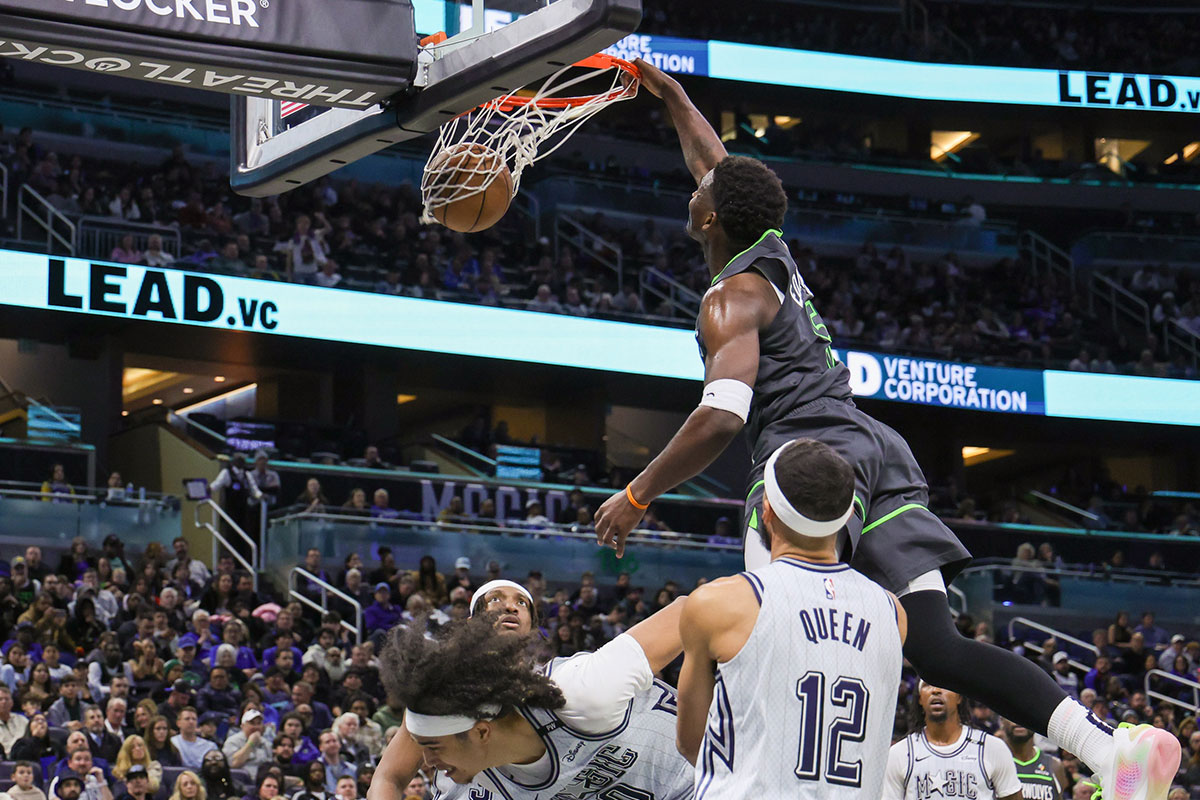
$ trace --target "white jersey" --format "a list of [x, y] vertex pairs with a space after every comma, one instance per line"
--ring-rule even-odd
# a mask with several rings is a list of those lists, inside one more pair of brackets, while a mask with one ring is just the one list
[[[435, 800], [585, 800], [690, 800], [693, 796], [693, 768], [676, 749], [675, 732], [677, 714], [675, 689], [655, 679], [633, 694], [612, 729], [593, 734], [578, 730], [563, 719], [573, 711], [569, 708], [556, 712], [530, 706], [519, 710], [540, 736], [548, 753], [530, 768], [505, 767], [485, 769], [468, 784], [458, 786], [439, 774], [435, 784]], [[556, 657], [543, 668], [553, 680], [555, 670], [574, 660]], [[574, 659], [590, 658], [597, 654], [579, 654]]]
[[1021, 794], [1022, 788], [1011, 753], [1002, 740], [977, 729], [964, 727], [957, 741], [946, 747], [931, 744], [921, 730], [894, 744], [889, 752], [886, 778], [881, 800], [948, 800], [953, 797], [968, 800], [990, 800]]
[[719, 667], [696, 772], [696, 800], [745, 800], [749, 798], [877, 798], [890, 742], [902, 661], [896, 606], [885, 590], [845, 564], [816, 564], [786, 557], [740, 576], [749, 582], [761, 604], [753, 630], [738, 654]]

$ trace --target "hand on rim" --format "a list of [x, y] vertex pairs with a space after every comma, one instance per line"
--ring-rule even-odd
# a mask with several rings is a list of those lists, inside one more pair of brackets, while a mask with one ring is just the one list
[[[678, 85], [676, 81], [661, 70], [643, 59], [637, 58], [632, 63], [639, 69], [641, 86], [645, 87], [649, 92], [657, 97], [662, 98], [664, 93], [674, 85]], [[623, 74], [622, 81], [628, 81], [631, 77]]]

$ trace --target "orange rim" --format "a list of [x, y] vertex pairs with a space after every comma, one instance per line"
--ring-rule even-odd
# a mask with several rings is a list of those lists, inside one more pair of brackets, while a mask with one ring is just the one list
[[[507, 111], [520, 107], [534, 105], [541, 108], [554, 109], [562, 109], [580, 106], [598, 99], [605, 101], [614, 100], [628, 92], [627, 87], [618, 87], [602, 94], [546, 98], [537, 99], [515, 95], [504, 95], [481, 105], [480, 108], [495, 108], [502, 111]], [[618, 69], [631, 76], [636, 80], [640, 80], [640, 70], [632, 62], [602, 53], [598, 53], [575, 63], [571, 66], [599, 70]]]

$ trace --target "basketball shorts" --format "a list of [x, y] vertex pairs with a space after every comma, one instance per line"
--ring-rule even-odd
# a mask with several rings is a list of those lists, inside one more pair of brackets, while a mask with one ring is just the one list
[[765, 427], [753, 447], [753, 465], [749, 478], [743, 525], [746, 536], [758, 536], [762, 525], [763, 471], [770, 455], [786, 442], [799, 438], [811, 438], [825, 443], [845, 458], [855, 470], [854, 514], [848, 520], [846, 533], [849, 552], [844, 548], [842, 557], [860, 572], [894, 593], [901, 593], [911, 580], [934, 570], [940, 570], [947, 585], [970, 562], [971, 554], [950, 530], [928, 508], [928, 487], [906, 441], [894, 430], [861, 411], [850, 402], [823, 397], [798, 408], [792, 414]]

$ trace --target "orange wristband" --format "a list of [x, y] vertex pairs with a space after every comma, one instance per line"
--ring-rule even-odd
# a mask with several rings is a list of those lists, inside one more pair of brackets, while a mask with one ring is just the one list
[[640, 510], [646, 510], [650, 503], [639, 503], [634, 496], [629, 485], [627, 485], [625, 489], [626, 496], [631, 505]]

